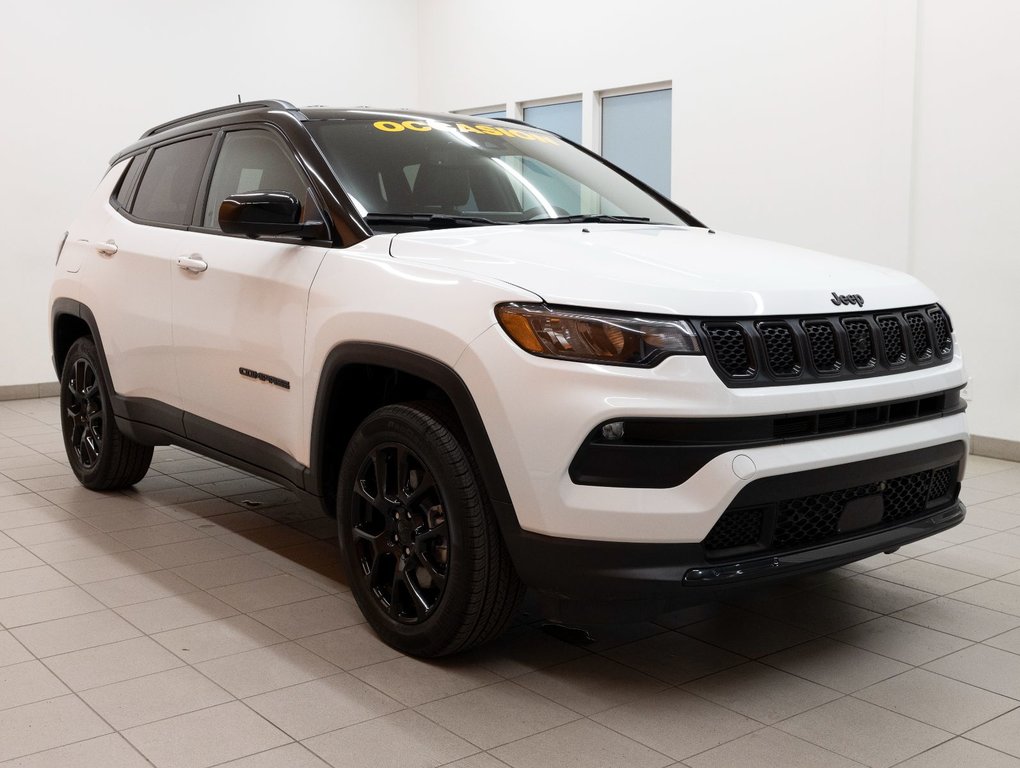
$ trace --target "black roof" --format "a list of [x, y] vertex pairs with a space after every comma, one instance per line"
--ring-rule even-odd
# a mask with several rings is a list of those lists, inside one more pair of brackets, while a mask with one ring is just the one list
[[405, 108], [393, 109], [380, 109], [368, 107], [337, 108], [321, 106], [299, 108], [284, 100], [270, 99], [233, 104], [192, 113], [157, 125], [144, 132], [138, 141], [117, 153], [111, 160], [111, 164], [153, 144], [199, 128], [210, 129], [240, 120], [255, 122], [265, 120], [278, 123], [281, 118], [300, 121], [334, 119], [357, 120], [377, 120], [391, 118], [400, 120], [415, 119], [450, 121], [497, 122], [490, 118], [461, 114], [413, 110]]

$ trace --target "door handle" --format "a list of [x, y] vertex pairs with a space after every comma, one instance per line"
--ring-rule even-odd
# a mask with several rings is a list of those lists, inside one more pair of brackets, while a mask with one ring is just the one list
[[201, 256], [197, 254], [189, 256], [181, 256], [177, 258], [177, 265], [183, 269], [195, 273], [201, 273], [208, 269], [208, 265]]
[[119, 249], [113, 239], [111, 239], [106, 242], [102, 242], [83, 240], [83, 242], [90, 247], [94, 248], [100, 255], [111, 256], [117, 253]]

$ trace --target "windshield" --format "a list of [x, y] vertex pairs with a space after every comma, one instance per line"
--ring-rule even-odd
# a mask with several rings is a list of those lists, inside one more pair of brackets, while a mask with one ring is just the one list
[[602, 163], [559, 138], [538, 129], [465, 117], [463, 122], [428, 119], [404, 120], [408, 116], [378, 114], [366, 118], [317, 120], [305, 123], [349, 196], [373, 228], [390, 231], [413, 227], [564, 221], [628, 221], [683, 225], [683, 220], [656, 199]]

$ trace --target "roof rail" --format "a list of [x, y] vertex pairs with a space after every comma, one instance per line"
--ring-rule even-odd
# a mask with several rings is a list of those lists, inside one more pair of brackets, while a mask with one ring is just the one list
[[292, 104], [283, 100], [263, 100], [259, 101], [244, 102], [206, 110], [187, 115], [155, 126], [142, 134], [141, 139], [147, 138], [175, 127], [206, 118], [239, 111], [245, 111], [257, 108], [292, 110], [298, 109]]

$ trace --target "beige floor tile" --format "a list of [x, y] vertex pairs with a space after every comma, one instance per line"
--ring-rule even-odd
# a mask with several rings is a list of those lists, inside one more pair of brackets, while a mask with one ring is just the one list
[[851, 646], [826, 638], [822, 638], [764, 658], [764, 663], [813, 682], [846, 693], [851, 693], [910, 669], [906, 664]]
[[741, 609], [731, 608], [709, 619], [683, 627], [680, 631], [684, 634], [749, 658], [758, 658], [813, 639], [817, 635], [802, 628]]
[[73, 690], [82, 691], [182, 666], [181, 661], [148, 637], [140, 637], [46, 658], [44, 663]]
[[76, 696], [69, 695], [11, 709], [0, 711], [0, 760], [8, 760], [110, 733], [111, 729]]
[[913, 588], [943, 595], [983, 582], [982, 577], [938, 565], [917, 560], [906, 560], [871, 572], [872, 576]]
[[840, 697], [842, 693], [762, 664], [752, 662], [694, 681], [683, 686], [686, 690], [763, 723], [774, 723], [805, 711]]
[[[74, 519], [72, 514], [54, 505], [42, 504], [35, 504], [34, 500], [38, 498], [31, 494], [25, 494], [26, 497], [32, 497], [32, 502], [28, 499], [19, 503], [32, 505], [23, 508], [0, 512], [0, 529], [9, 535], [13, 531], [21, 527], [29, 526]], [[22, 499], [20, 495], [13, 499]], [[1, 497], [0, 502], [5, 501]]]
[[745, 658], [676, 632], [668, 632], [610, 650], [605, 655], [619, 662], [671, 684], [680, 684], [743, 663]]
[[104, 606], [77, 585], [38, 593], [7, 598], [0, 600], [0, 624], [10, 628], [101, 610]]
[[407, 768], [412, 754], [416, 768], [430, 768], [448, 763], [478, 751], [475, 747], [413, 711], [406, 710], [365, 723], [358, 724], [309, 739], [305, 742], [306, 746], [336, 768]]
[[186, 521], [240, 510], [242, 507], [223, 499], [217, 498], [206, 498], [201, 500], [176, 503], [158, 507], [161, 511], [177, 520]]
[[1020, 627], [989, 639], [984, 643], [993, 647], [1012, 652], [1016, 654], [1020, 654]]
[[920, 560], [948, 567], [987, 578], [995, 578], [1015, 571], [1020, 570], [1020, 558], [1006, 556], [966, 545], [957, 545], [923, 556]]
[[197, 591], [121, 607], [115, 609], [118, 614], [147, 634], [153, 634], [236, 615], [237, 611], [205, 592]]
[[1015, 699], [1020, 700], [1020, 656], [998, 649], [982, 645], [975, 645], [925, 665], [926, 669], [951, 678]]
[[895, 613], [893, 617], [974, 641], [982, 641], [1008, 630], [1020, 626], [1020, 617], [994, 611], [946, 597], [942, 597]]
[[589, 720], [580, 720], [495, 749], [491, 754], [514, 768], [609, 768], [624, 766], [628, 768], [660, 768], [671, 763], [672, 759], [654, 751], [633, 740]]
[[190, 667], [182, 667], [81, 692], [82, 699], [116, 729], [121, 730], [233, 701], [234, 697]]
[[155, 640], [184, 660], [193, 664], [285, 642], [286, 638], [246, 615], [237, 615], [227, 618], [194, 625], [152, 635]]
[[71, 519], [22, 527], [10, 531], [7, 535], [23, 546], [37, 545], [70, 539], [97, 535], [102, 532], [83, 520]]
[[33, 660], [33, 656], [16, 638], [12, 633], [0, 630], [0, 668]]
[[358, 607], [334, 596], [327, 596], [292, 602], [251, 613], [252, 617], [292, 640], [344, 628], [366, 622]]
[[[162, 508], [166, 506], [213, 499], [212, 495], [206, 492], [188, 485], [177, 485], [173, 487], [149, 491], [138, 494], [139, 500], [158, 508]], [[174, 478], [166, 478], [175, 482]]]
[[341, 670], [307, 650], [291, 642], [265, 647], [197, 664], [196, 668], [224, 688], [239, 698], [244, 698], [332, 675]]
[[812, 743], [874, 768], [885, 768], [922, 752], [950, 738], [948, 733], [857, 699], [847, 697], [832, 702], [778, 724], [777, 728]]
[[590, 655], [515, 678], [519, 684], [553, 701], [581, 714], [588, 715], [609, 709], [615, 706], [652, 695], [667, 687], [667, 683], [601, 656]]
[[407, 657], [400, 657], [392, 660], [353, 670], [352, 674], [407, 706], [415, 706], [498, 682], [501, 678], [479, 665], [454, 658], [439, 660], [425, 661]]
[[959, 734], [988, 721], [1018, 706], [1019, 702], [922, 669], [914, 669], [853, 694], [857, 697], [941, 729]]
[[760, 723], [681, 690], [673, 689], [594, 715], [591, 719], [676, 760], [681, 760], [740, 737], [762, 727]]
[[506, 768], [507, 764], [484, 752], [480, 752], [465, 758], [447, 764], [444, 768]]
[[291, 740], [287, 736], [240, 702], [233, 702], [129, 729], [122, 734], [158, 768], [203, 768], [286, 744]]
[[129, 546], [133, 548], [143, 548], [160, 546], [206, 538], [204, 533], [184, 523], [167, 518], [170, 522], [164, 524], [114, 531], [110, 535]]
[[40, 662], [34, 660], [0, 667], [0, 709], [6, 709], [58, 697], [70, 693], [69, 689]]
[[94, 768], [151, 768], [151, 764], [119, 734], [111, 734], [48, 750], [3, 763], [4, 768]]
[[505, 678], [513, 678], [571, 660], [589, 655], [586, 649], [556, 639], [532, 626], [521, 626], [509, 630], [501, 637], [472, 652], [466, 657]]
[[4, 513], [42, 507], [52, 506], [50, 501], [35, 493], [25, 492], [17, 495], [0, 498], [0, 520]]
[[72, 582], [49, 565], [44, 565], [0, 573], [0, 599], [29, 594], [71, 586]]
[[305, 543], [316, 543], [314, 538], [291, 527], [275, 523], [271, 526], [241, 531], [236, 533], [230, 532], [217, 535], [215, 539], [229, 543], [240, 551], [248, 553], [258, 553], [264, 550], [278, 550]]
[[27, 568], [45, 565], [43, 561], [30, 552], [19, 545], [13, 546], [15, 547], [0, 550], [0, 573], [5, 573], [11, 571]]
[[781, 598], [754, 605], [753, 610], [777, 620], [789, 623], [818, 634], [827, 634], [878, 617], [878, 613], [855, 606], [841, 600], [834, 600], [813, 591], [785, 596]]
[[708, 751], [687, 759], [684, 764], [693, 768], [729, 768], [759, 766], [774, 766], [778, 768], [859, 768], [860, 764], [773, 728], [764, 728]]
[[1020, 617], [1020, 586], [996, 581], [989, 581], [956, 592], [951, 596], [955, 599], [992, 610]]
[[490, 749], [578, 719], [578, 714], [512, 682], [506, 681], [419, 706], [416, 711], [481, 748]]
[[[111, 533], [147, 527], [155, 527], [173, 522], [172, 518], [157, 509], [145, 508], [139, 508], [126, 511], [102, 513], [88, 518], [88, 523], [95, 528], [104, 532]], [[129, 542], [125, 542], [132, 546], [137, 546]]]
[[884, 616], [831, 635], [833, 639], [916, 666], [957, 651], [969, 645], [970, 641], [895, 618]]
[[169, 571], [155, 571], [147, 573], [129, 576], [88, 584], [83, 588], [111, 609], [195, 591], [194, 585]]
[[964, 486], [992, 492], [999, 492], [1003, 495], [1009, 495], [1020, 493], [1020, 470], [1013, 467], [1004, 470], [968, 477], [964, 482]]
[[236, 760], [221, 764], [218, 768], [329, 768], [328, 764], [324, 762], [301, 744], [289, 744]]
[[288, 574], [280, 575], [248, 582], [210, 589], [210, 593], [227, 603], [244, 612], [250, 612], [298, 601], [325, 596], [325, 592]]
[[992, 534], [969, 542], [969, 546], [987, 551], [1012, 557], [1020, 558], [1020, 536], [1015, 533], [1007, 532]]
[[121, 552], [130, 548], [107, 534], [101, 534], [69, 539], [28, 546], [29, 550], [48, 563], [59, 563]]
[[226, 532], [236, 532], [276, 525], [273, 520], [254, 511], [246, 509], [242, 509], [238, 511], [212, 516], [191, 522], [190, 525], [200, 530], [207, 535], [214, 536], [220, 535]]
[[203, 589], [207, 589], [260, 579], [281, 574], [281, 570], [264, 561], [249, 555], [238, 555], [238, 556], [175, 568], [174, 572]]
[[160, 570], [160, 566], [139, 554], [129, 551], [124, 551], [116, 554], [106, 555], [56, 564], [54, 567], [78, 585]]
[[121, 494], [114, 496], [89, 500], [62, 502], [57, 504], [80, 518], [87, 519], [92, 516], [146, 509], [147, 505], [136, 499]]
[[172, 568], [197, 563], [230, 558], [240, 554], [238, 550], [223, 542], [206, 537], [201, 539], [186, 541], [146, 548], [139, 550], [144, 555], [166, 568]]
[[404, 706], [347, 673], [342, 673], [262, 694], [246, 699], [246, 704], [296, 740], [302, 740], [401, 710]]
[[876, 578], [867, 574], [863, 574], [831, 583], [816, 590], [820, 594], [832, 599], [840, 600], [882, 614], [888, 614], [932, 599], [937, 596], [931, 593]]
[[142, 633], [111, 610], [101, 610], [94, 612], [25, 626], [13, 630], [12, 634], [37, 657], [42, 658], [138, 637]]
[[896, 768], [1020, 768], [1020, 760], [1011, 756], [963, 738], [954, 738], [900, 764]]
[[[303, 638], [298, 643], [346, 671], [398, 658], [401, 654], [382, 642], [366, 623], [343, 629]], [[483, 666], [491, 667], [483, 657], [478, 663]]]
[[1016, 757], [1020, 758], [1020, 709], [1016, 709], [975, 729], [967, 734], [967, 738]]

